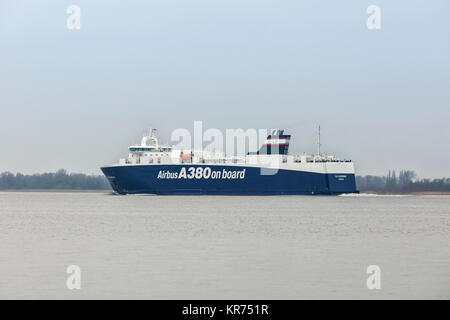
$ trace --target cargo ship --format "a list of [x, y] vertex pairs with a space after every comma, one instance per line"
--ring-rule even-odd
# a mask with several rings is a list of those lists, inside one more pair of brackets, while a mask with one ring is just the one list
[[321, 154], [320, 133], [319, 127], [317, 155], [289, 154], [290, 135], [279, 129], [271, 131], [257, 152], [249, 152], [244, 156], [227, 157], [213, 152], [177, 149], [173, 146], [159, 144], [154, 128], [142, 137], [141, 143], [128, 147], [128, 157], [120, 160], [117, 164], [101, 167], [102, 171], [117, 194], [200, 195], [334, 195], [346, 193], [358, 193], [356, 186], [354, 165], [351, 160], [341, 160], [333, 156]]

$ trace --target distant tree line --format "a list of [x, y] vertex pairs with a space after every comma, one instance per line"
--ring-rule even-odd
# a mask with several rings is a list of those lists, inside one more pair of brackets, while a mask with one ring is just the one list
[[[68, 173], [63, 168], [54, 173], [49, 173], [26, 175], [19, 173], [15, 174], [8, 172], [0, 173], [0, 190], [17, 189], [46, 189], [101, 190], [109, 190], [110, 186], [106, 178], [102, 175], [88, 175], [76, 173]], [[398, 177], [394, 169], [385, 176], [377, 176], [369, 175], [356, 177], [357, 188], [361, 191], [371, 191], [385, 193], [435, 192], [450, 192], [450, 178], [432, 179], [416, 179], [416, 172], [408, 170], [403, 170], [399, 172]]]
[[0, 173], [0, 190], [15, 189], [64, 189], [87, 190], [97, 190], [110, 189], [110, 185], [105, 177], [101, 175], [88, 175], [76, 173], [68, 173], [63, 168], [54, 173], [44, 173], [40, 174], [26, 175], [19, 173], [15, 174], [8, 172]]
[[416, 172], [408, 170], [403, 170], [399, 172], [398, 177], [394, 170], [390, 170], [386, 176], [374, 176], [370, 175], [364, 176], [357, 176], [356, 179], [357, 186], [360, 191], [370, 191], [390, 193], [399, 193], [422, 192], [450, 192], [450, 178], [432, 179], [416, 179]]

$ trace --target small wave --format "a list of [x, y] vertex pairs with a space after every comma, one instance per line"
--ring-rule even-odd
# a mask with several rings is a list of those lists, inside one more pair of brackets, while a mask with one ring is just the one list
[[361, 193], [357, 194], [342, 194], [338, 196], [343, 197], [407, 197], [412, 195], [402, 194], [384, 194], [366, 193]]

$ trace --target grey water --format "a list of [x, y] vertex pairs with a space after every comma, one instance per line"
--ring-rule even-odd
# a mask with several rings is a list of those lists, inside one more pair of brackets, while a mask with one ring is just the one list
[[[450, 299], [450, 196], [381, 196], [365, 195], [343, 196], [275, 196], [258, 197], [222, 196], [117, 196], [106, 193], [38, 192], [0, 192], [0, 299], [9, 299], [231, 299], [415, 299]], [[69, 290], [66, 285], [68, 265], [78, 265], [81, 270], [81, 289]], [[369, 290], [366, 285], [368, 265], [379, 265], [381, 289]]]

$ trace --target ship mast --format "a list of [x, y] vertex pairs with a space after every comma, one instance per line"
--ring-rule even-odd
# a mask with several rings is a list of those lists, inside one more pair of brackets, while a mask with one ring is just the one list
[[318, 139], [317, 146], [318, 150], [317, 151], [319, 156], [321, 156], [321, 150], [320, 135], [320, 126], [319, 124], [318, 131]]

